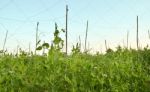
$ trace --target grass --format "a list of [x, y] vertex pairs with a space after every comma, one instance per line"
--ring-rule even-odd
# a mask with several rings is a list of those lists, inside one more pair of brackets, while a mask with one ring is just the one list
[[141, 50], [129, 49], [118, 47], [116, 52], [111, 49], [107, 49], [106, 54], [100, 54], [98, 53], [94, 55], [87, 52], [89, 51], [83, 52], [80, 51], [81, 44], [77, 44], [73, 47], [71, 55], [67, 55], [61, 52], [62, 48], [63, 48], [64, 42], [59, 36], [59, 32], [64, 32], [64, 30], [59, 31], [56, 23], [55, 25], [54, 40], [51, 46], [47, 43], [44, 42], [42, 45], [40, 40], [36, 44], [37, 48], [35, 49], [40, 51], [44, 50], [48, 50], [48, 54], [39, 55], [35, 55], [32, 53], [26, 52], [20, 49], [19, 54], [14, 55], [0, 50], [0, 92], [150, 92], [150, 49], [147, 47]]
[[119, 49], [114, 52], [109, 52], [103, 55], [99, 54], [94, 55], [82, 53], [74, 54], [69, 56], [65, 56], [61, 53], [54, 53], [47, 56], [29, 55], [20, 54], [19, 56], [15, 56], [7, 54], [0, 56], [0, 91], [3, 92], [150, 92], [148, 88], [149, 88], [150, 84], [150, 50], [146, 49], [137, 51], [135, 50]]

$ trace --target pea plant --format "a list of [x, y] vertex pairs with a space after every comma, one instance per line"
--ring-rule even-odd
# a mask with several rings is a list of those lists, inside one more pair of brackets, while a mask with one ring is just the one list
[[37, 44], [38, 48], [37, 46], [36, 50], [40, 51], [44, 49], [48, 49], [49, 50], [49, 54], [51, 54], [55, 52], [61, 52], [61, 51], [63, 48], [64, 44], [64, 40], [59, 36], [62, 31], [64, 34], [65, 30], [63, 29], [62, 28], [59, 32], [57, 23], [55, 23], [55, 29], [54, 34], [54, 38], [50, 46], [49, 43], [43, 42], [45, 43], [41, 44], [41, 40], [39, 40]]

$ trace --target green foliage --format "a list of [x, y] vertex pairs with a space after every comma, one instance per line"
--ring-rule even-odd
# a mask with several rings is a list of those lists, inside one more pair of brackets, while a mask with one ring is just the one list
[[60, 33], [61, 32], [65, 32], [63, 28], [60, 32], [58, 29], [58, 27], [56, 23], [55, 24], [55, 29], [54, 34], [54, 38], [50, 47], [49, 43], [45, 43], [45, 41], [41, 46], [40, 44], [41, 40], [39, 40], [37, 44], [39, 46], [35, 49], [39, 51], [46, 49], [50, 50], [49, 51], [48, 55], [51, 57], [52, 56], [55, 54], [63, 54], [61, 51], [64, 45], [64, 39], [63, 41], [61, 37], [59, 37]]
[[49, 44], [47, 43], [43, 43], [42, 47], [45, 48], [49, 49], [47, 48], [49, 48]]
[[76, 46], [73, 46], [72, 51], [73, 56], [74, 54], [78, 54], [82, 51], [80, 51], [80, 46], [77, 42]]
[[[3, 92], [59, 92], [149, 92], [150, 80], [150, 69], [149, 56], [150, 50], [146, 49], [147, 50], [139, 50], [141, 51], [122, 49], [121, 52], [115, 51], [108, 54], [103, 55], [99, 54], [95, 55], [85, 54], [80, 53], [80, 55], [77, 55], [73, 57], [71, 56], [65, 57], [60, 53], [55, 54], [54, 47], [52, 44], [50, 48], [52, 52], [53, 51], [50, 56], [32, 56], [24, 55], [22, 52], [21, 55], [17, 57], [12, 56], [14, 55], [9, 55], [1, 56], [0, 59], [0, 91]], [[139, 55], [137, 58], [137, 54]]]
[[0, 92], [150, 92], [150, 49], [147, 47], [142, 50], [138, 50], [122, 48], [118, 46], [116, 51], [111, 50], [113, 49], [108, 49], [106, 54], [101, 54], [97, 53], [96, 55], [92, 55], [87, 53], [89, 51], [82, 53], [80, 46], [77, 42], [76, 46], [73, 46], [71, 55], [66, 55], [61, 51], [64, 45], [64, 42], [60, 36], [59, 37], [60, 32], [66, 32], [63, 30], [59, 31], [56, 23], [55, 25], [54, 38], [51, 45], [44, 42], [41, 46], [41, 40], [38, 41], [36, 50], [41, 50], [45, 49], [49, 50], [48, 55], [34, 55], [23, 50], [19, 48], [19, 53], [15, 56], [12, 54], [6, 54], [8, 53], [2, 54], [5, 52], [0, 52], [2, 55], [0, 53]]
[[36, 50], [40, 50], [39, 51], [43, 49], [48, 49], [50, 47], [49, 44], [50, 43], [43, 43], [43, 44], [37, 47]]
[[42, 50], [42, 47], [44, 46], [40, 46], [35, 49], [37, 50]]
[[[55, 49], [59, 51], [63, 48], [64, 44], [64, 42], [61, 38], [60, 36], [59, 38], [60, 30], [59, 32], [58, 27], [56, 23], [55, 24], [55, 28], [54, 37], [53, 44]], [[60, 31], [64, 32], [64, 30], [62, 30]]]
[[109, 50], [108, 48], [106, 52], [109, 53], [113, 52], [113, 50], [109, 48]]

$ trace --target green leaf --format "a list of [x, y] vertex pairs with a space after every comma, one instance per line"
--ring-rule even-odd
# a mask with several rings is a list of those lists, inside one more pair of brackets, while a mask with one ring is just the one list
[[35, 44], [37, 45], [42, 41], [40, 40]]
[[49, 43], [44, 43], [42, 46], [42, 47], [49, 48]]
[[42, 46], [40, 46], [35, 49], [37, 50], [42, 50]]
[[65, 29], [61, 29], [61, 30], [64, 34], [65, 30]]

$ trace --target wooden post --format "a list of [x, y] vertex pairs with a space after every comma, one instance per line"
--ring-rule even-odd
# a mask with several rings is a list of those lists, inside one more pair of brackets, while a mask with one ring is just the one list
[[136, 36], [137, 44], [137, 51], [139, 48], [139, 36], [138, 23], [138, 15], [137, 18], [137, 38]]
[[127, 31], [127, 48], [128, 50], [128, 45], [129, 35], [129, 31]]
[[69, 8], [68, 10], [68, 5], [66, 5], [66, 55], [68, 52], [68, 12]]
[[100, 45], [100, 51], [102, 55], [102, 45]]
[[7, 40], [8, 31], [7, 29], [6, 34], [4, 41], [3, 48], [3, 53], [5, 49], [5, 45]]
[[81, 51], [81, 39], [79, 35], [79, 47]]
[[88, 29], [88, 20], [87, 22], [86, 29], [85, 42], [85, 53], [87, 49], [86, 45], [87, 47], [87, 41]]
[[[43, 48], [43, 56], [45, 53], [45, 48]], [[44, 42], [45, 44], [45, 41]]]
[[29, 55], [31, 51], [31, 44], [29, 42]]
[[39, 22], [37, 22], [36, 35], [36, 43], [35, 54], [36, 56], [36, 52], [38, 40], [38, 30]]
[[148, 29], [148, 36], [150, 40], [150, 31]]
[[108, 50], [107, 45], [107, 41], [105, 39], [105, 44], [106, 52]]

